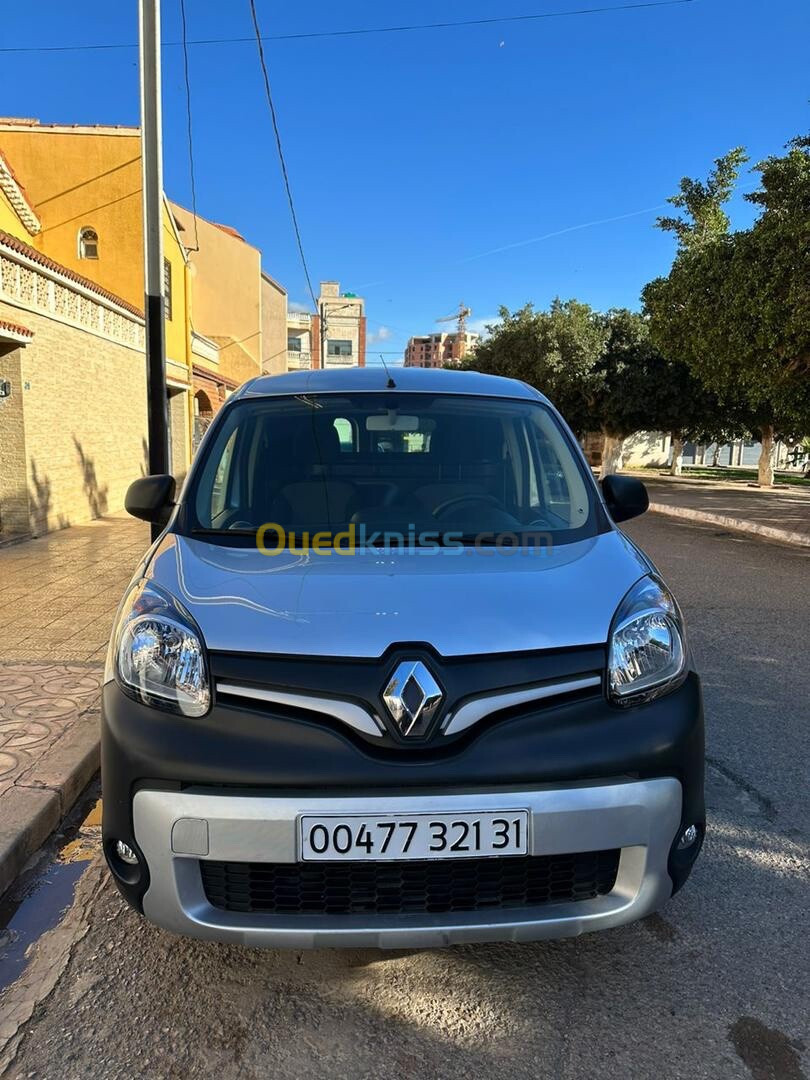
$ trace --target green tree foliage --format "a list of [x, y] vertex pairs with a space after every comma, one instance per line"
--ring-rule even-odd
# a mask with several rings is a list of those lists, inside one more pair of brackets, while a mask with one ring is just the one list
[[[774, 436], [796, 437], [810, 429], [810, 140], [795, 139], [782, 156], [771, 157], [755, 167], [761, 178], [761, 190], [746, 197], [762, 210], [752, 228], [731, 233], [723, 230], [716, 212], [708, 215], [717, 227], [702, 231], [688, 203], [683, 204], [689, 216], [677, 229], [668, 218], [661, 227], [676, 229], [680, 246], [669, 275], [651, 282], [642, 292], [654, 343], [666, 353], [681, 358], [705, 387], [723, 401], [740, 403], [748, 417], [748, 427], [761, 438], [760, 483], [772, 484]], [[731, 187], [719, 183], [712, 189], [717, 199], [728, 199]]]
[[749, 160], [743, 147], [737, 147], [715, 161], [714, 166], [705, 183], [686, 177], [681, 179], [678, 193], [667, 200], [670, 204], [686, 212], [686, 216], [659, 217], [656, 223], [659, 228], [676, 233], [681, 250], [695, 249], [728, 233], [730, 221], [723, 208], [733, 193], [741, 166]]
[[603, 436], [603, 471], [611, 471], [619, 464], [623, 439], [640, 431], [665, 431], [681, 442], [688, 439], [709, 441], [732, 430], [740, 434], [745, 429], [737, 418], [731, 424], [731, 409], [720, 404], [716, 395], [706, 390], [683, 362], [668, 360], [651, 342], [647, 317], [623, 308], [600, 314], [581, 302], [556, 300], [547, 311], [536, 311], [531, 304], [515, 312], [501, 309], [501, 322], [489, 328], [490, 334], [466, 365], [485, 372], [521, 379], [543, 391], [559, 408], [577, 433], [601, 432]]
[[466, 365], [485, 372], [516, 378], [531, 384], [549, 397], [563, 413], [574, 430], [580, 435], [587, 430], [603, 377], [598, 367], [608, 336], [604, 319], [588, 305], [575, 300], [563, 301], [556, 299], [547, 311], [537, 311], [531, 303], [513, 312], [504, 307], [500, 309], [500, 322], [492, 327], [490, 337], [480, 343]]

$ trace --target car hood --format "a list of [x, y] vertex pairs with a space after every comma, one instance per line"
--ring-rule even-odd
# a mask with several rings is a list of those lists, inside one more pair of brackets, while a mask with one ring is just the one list
[[377, 657], [394, 643], [427, 643], [445, 656], [551, 649], [606, 642], [613, 613], [630, 586], [650, 568], [624, 535], [612, 530], [591, 539], [546, 549], [420, 549], [386, 552], [370, 549], [348, 554], [309, 552], [266, 555], [254, 548], [232, 548], [174, 534], [164, 536], [146, 570], [146, 575], [179, 599], [197, 621], [210, 650], [300, 655]]

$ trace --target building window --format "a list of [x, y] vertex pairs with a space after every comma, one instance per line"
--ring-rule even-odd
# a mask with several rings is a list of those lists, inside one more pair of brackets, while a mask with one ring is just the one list
[[98, 250], [98, 234], [92, 227], [82, 227], [79, 232], [78, 242], [79, 254], [79, 258], [86, 259], [98, 259], [99, 255]]
[[288, 351], [293, 352], [301, 352], [302, 350], [301, 336], [290, 336], [288, 339]]
[[327, 355], [331, 356], [352, 357], [352, 344], [351, 340], [330, 340], [327, 344]]
[[163, 275], [164, 297], [164, 310], [166, 319], [172, 320], [172, 269], [170, 261], [164, 258]]

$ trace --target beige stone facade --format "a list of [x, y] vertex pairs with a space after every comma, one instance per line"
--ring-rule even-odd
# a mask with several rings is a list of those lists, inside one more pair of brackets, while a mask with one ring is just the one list
[[[37, 535], [122, 509], [127, 485], [146, 471], [146, 386], [142, 320], [133, 312], [53, 272], [28, 265], [12, 251], [0, 250], [0, 379], [10, 383], [10, 395], [0, 398], [0, 541], [28, 533]], [[2, 323], [27, 330], [24, 342], [2, 332]]]

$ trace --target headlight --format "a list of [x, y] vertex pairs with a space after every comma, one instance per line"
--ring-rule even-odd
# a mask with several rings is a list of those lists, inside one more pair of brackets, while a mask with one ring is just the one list
[[200, 716], [208, 711], [210, 704], [209, 680], [201, 633], [188, 612], [175, 600], [152, 583], [140, 582], [125, 600], [114, 632], [110, 653], [112, 673], [126, 693], [145, 704], [190, 716]]
[[608, 678], [609, 697], [617, 704], [630, 705], [648, 701], [673, 689], [684, 679], [686, 664], [686, 652], [682, 619], [676, 602], [666, 587], [652, 576], [641, 579], [632, 587], [621, 602], [614, 618], [609, 639]]

